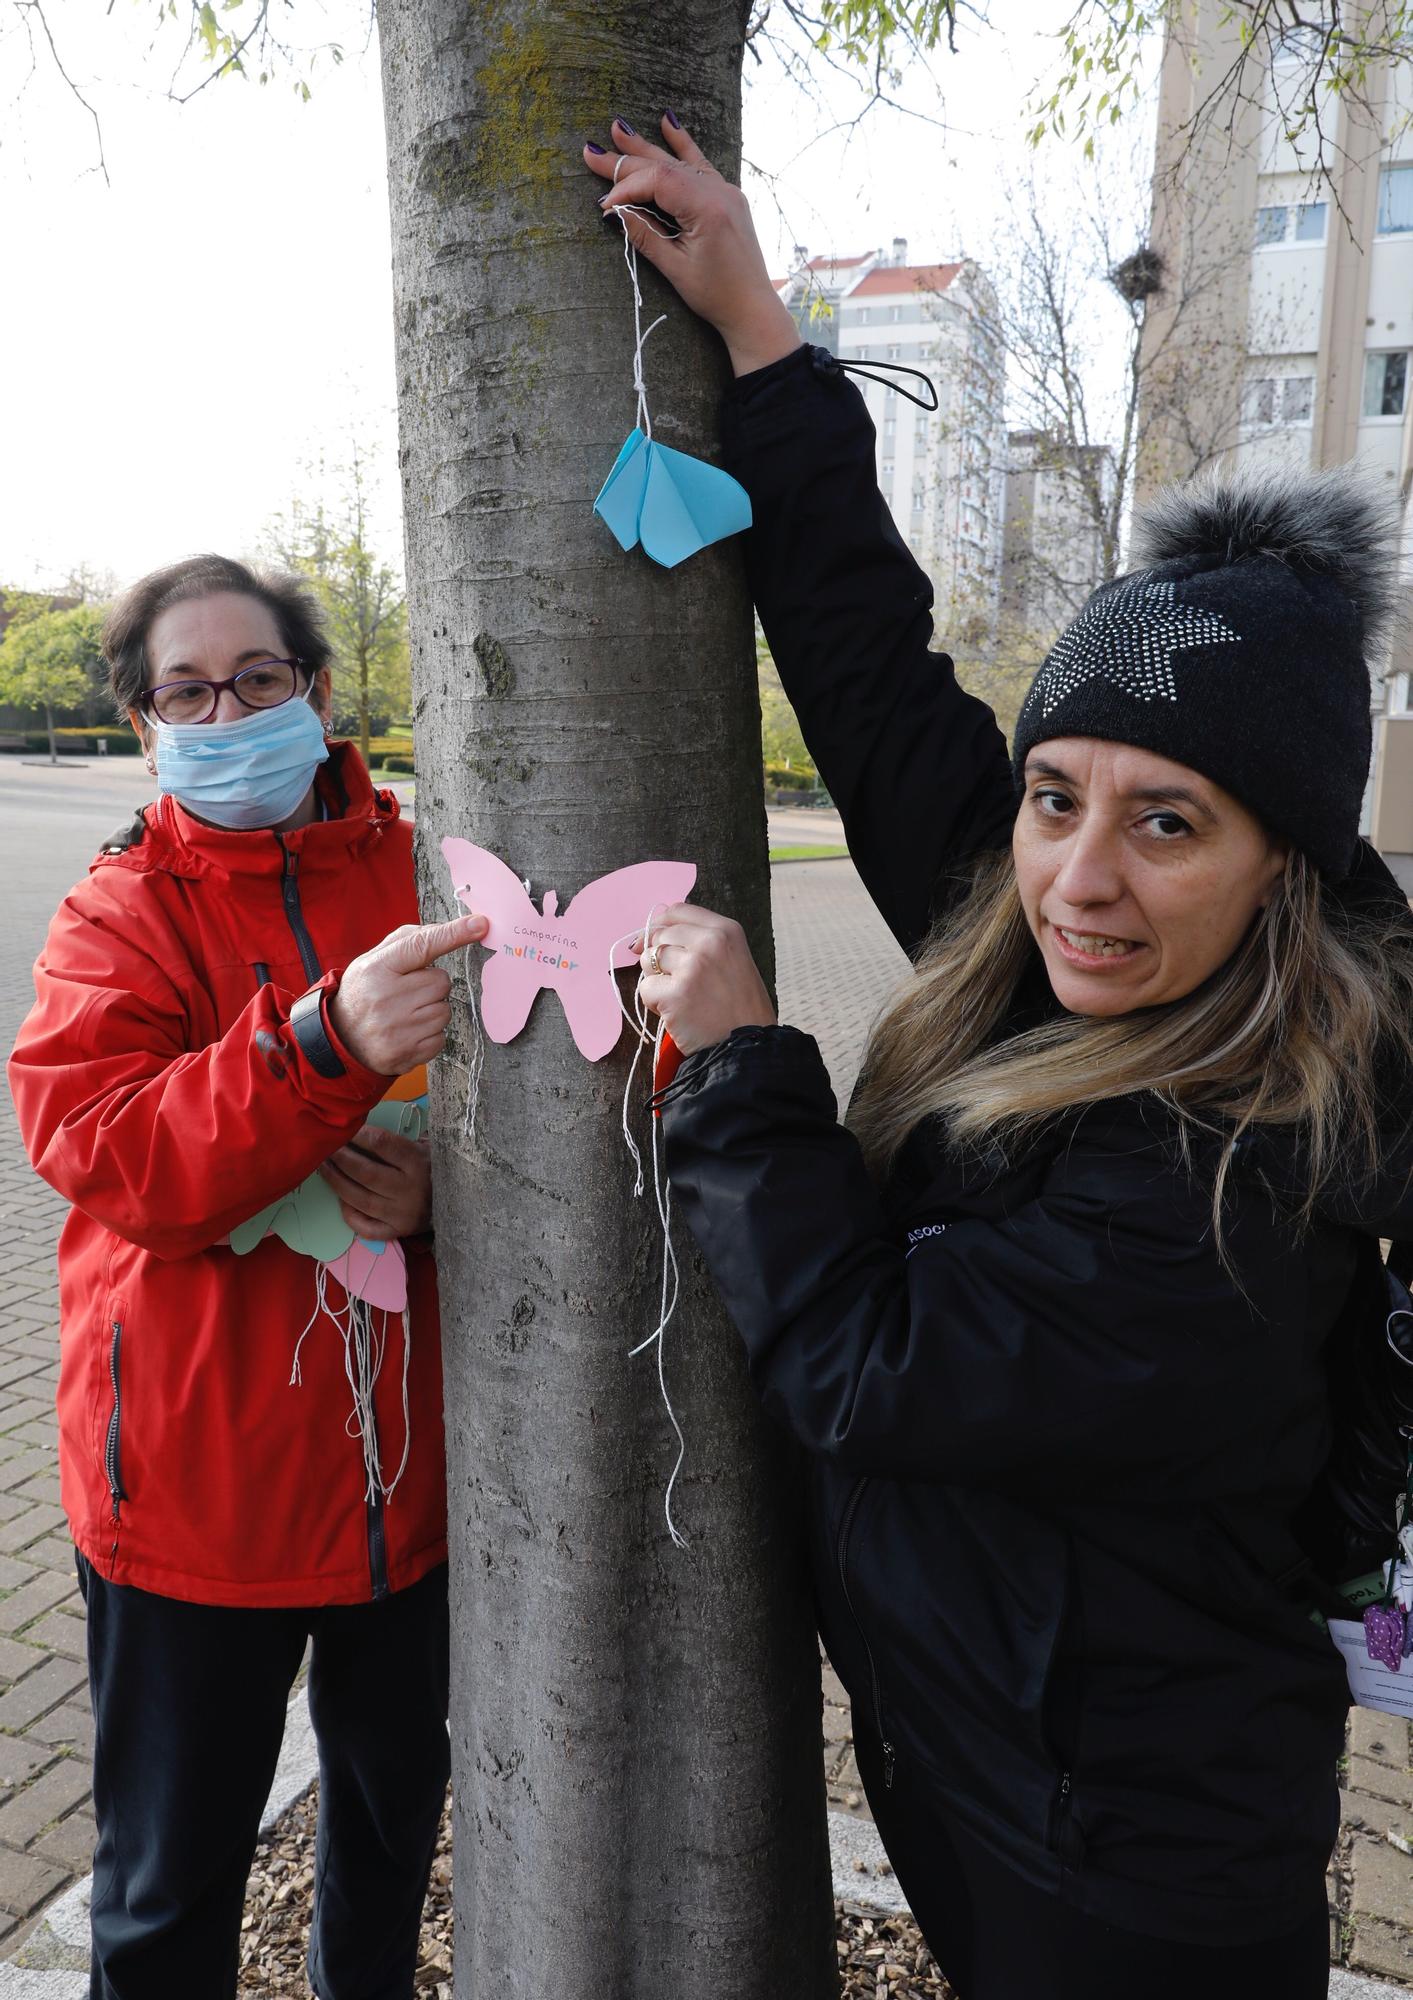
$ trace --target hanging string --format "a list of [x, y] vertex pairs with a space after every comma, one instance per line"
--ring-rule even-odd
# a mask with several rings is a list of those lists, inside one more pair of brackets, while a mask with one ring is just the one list
[[[664, 1494], [664, 1514], [673, 1545], [685, 1550], [691, 1546], [677, 1526], [672, 1511], [673, 1492], [685, 1461], [685, 1437], [673, 1408], [665, 1377], [665, 1334], [676, 1308], [680, 1291], [680, 1273], [671, 1232], [671, 1183], [665, 1176], [659, 1148], [658, 1120], [653, 1116], [650, 1129], [654, 1195], [663, 1242], [658, 1324], [650, 1334], [629, 1351], [631, 1360], [656, 1343], [660, 1395], [678, 1444], [678, 1454]], [[633, 1193], [640, 1198], [645, 1188], [642, 1154], [632, 1134], [629, 1115], [633, 1084], [645, 1048], [652, 1048], [655, 1065], [666, 1028], [660, 1015], [654, 1030], [642, 995], [640, 967], [631, 1014], [613, 977], [619, 1007], [635, 1036], [635, 1049], [625, 1085], [622, 1108], [622, 1131], [636, 1170]], [[609, 950], [609, 976], [615, 975], [614, 956], [620, 946], [642, 936], [645, 949], [653, 920], [661, 906], [654, 903], [640, 929], [614, 941]]]
[[[346, 1435], [360, 1441], [365, 1470], [365, 1501], [371, 1502], [379, 1493], [387, 1503], [405, 1472], [410, 1454], [410, 1315], [405, 1309], [400, 1316], [403, 1335], [401, 1398], [404, 1436], [401, 1457], [391, 1481], [384, 1480], [378, 1450], [375, 1391], [385, 1358], [388, 1314], [346, 1289], [342, 1308], [331, 1302], [327, 1288], [331, 1274], [325, 1262], [315, 1263], [315, 1309], [296, 1343], [289, 1386], [303, 1386], [301, 1349], [320, 1317], [328, 1318], [343, 1341], [345, 1374], [353, 1393], [353, 1407], [344, 1424]], [[381, 1326], [375, 1323], [374, 1312], [381, 1315]]]
[[[651, 440], [652, 430], [647, 400], [643, 367], [643, 351], [646, 340], [666, 319], [666, 313], [661, 314], [644, 330], [642, 326], [643, 301], [639, 279], [637, 253], [628, 230], [627, 214], [634, 214], [653, 233], [666, 240], [674, 239], [681, 231], [664, 229], [652, 211], [640, 205], [625, 204], [613, 211], [622, 225], [625, 263], [629, 274], [633, 298], [635, 343], [633, 358], [633, 383], [637, 401], [637, 426], [646, 440]], [[614, 171], [615, 185], [618, 173], [628, 156], [620, 156]]]
[[[899, 363], [872, 359], [866, 364], [835, 355], [834, 359], [841, 370], [857, 375], [881, 385], [904, 397], [925, 411], [936, 412], [940, 406], [936, 385], [925, 371]], [[891, 374], [912, 376], [926, 385], [930, 400], [926, 400], [875, 370], [887, 370]]]
[[474, 1146], [476, 1121], [479, 1104], [480, 1088], [486, 1053], [486, 1042], [473, 981], [472, 946], [468, 945], [462, 954], [466, 981], [467, 1001], [472, 1024], [473, 1041], [462, 1127], [463, 1138]]

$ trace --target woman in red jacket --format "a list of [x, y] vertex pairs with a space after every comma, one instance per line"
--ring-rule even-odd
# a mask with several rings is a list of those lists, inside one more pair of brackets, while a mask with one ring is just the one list
[[[106, 846], [53, 918], [8, 1076], [33, 1164], [73, 1204], [59, 1246], [61, 1482], [86, 1600], [95, 1734], [94, 2000], [235, 1995], [243, 1891], [294, 1678], [310, 1642], [309, 1701], [320, 1750], [321, 1797], [309, 1973], [320, 2000], [393, 2000], [412, 1993], [419, 1919], [447, 1779], [445, 1506], [439, 1342], [425, 1143], [415, 1136], [421, 1066], [442, 1051], [450, 981], [435, 960], [482, 934], [479, 919], [418, 927], [410, 830], [348, 743], [329, 744], [330, 649], [302, 585], [204, 556], [147, 576], [111, 612], [104, 639], [114, 697], [137, 731], [162, 795]], [[328, 1253], [351, 1232], [384, 1250], [376, 1268], [406, 1278], [406, 1311], [350, 1300], [364, 1282]]]

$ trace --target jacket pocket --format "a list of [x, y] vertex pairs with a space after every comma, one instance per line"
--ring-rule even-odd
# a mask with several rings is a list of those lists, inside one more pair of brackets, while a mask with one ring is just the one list
[[122, 1482], [121, 1461], [122, 1394], [121, 1352], [124, 1317], [123, 1307], [119, 1301], [110, 1310], [107, 1327], [108, 1345], [108, 1369], [112, 1394], [112, 1404], [104, 1441], [104, 1471], [110, 1497], [113, 1523], [119, 1523], [121, 1503], [128, 1497]]
[[849, 1582], [849, 1560], [854, 1529], [860, 1507], [869, 1483], [867, 1477], [861, 1477], [849, 1493], [840, 1522], [837, 1540], [836, 1555], [842, 1593], [862, 1646], [869, 1677], [874, 1725], [883, 1756], [885, 1787], [891, 1789], [897, 1752], [889, 1733], [882, 1686], [873, 1649], [856, 1609]]

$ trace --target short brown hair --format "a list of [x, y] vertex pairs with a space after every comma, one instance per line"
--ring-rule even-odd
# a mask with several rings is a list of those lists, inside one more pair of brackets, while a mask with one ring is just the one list
[[285, 572], [253, 568], [217, 554], [194, 556], [151, 573], [127, 589], [112, 605], [104, 621], [101, 643], [108, 670], [108, 686], [120, 717], [140, 706], [147, 684], [146, 642], [158, 613], [177, 603], [226, 592], [249, 596], [264, 604], [273, 614], [288, 654], [313, 674], [330, 663], [333, 655], [318, 602], [306, 581]]

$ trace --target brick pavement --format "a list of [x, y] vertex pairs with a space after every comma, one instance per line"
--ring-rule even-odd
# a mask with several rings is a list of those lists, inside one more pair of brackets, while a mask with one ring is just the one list
[[[54, 1246], [65, 1205], [33, 1175], [20, 1145], [7, 1092], [0, 1095], [0, 1956], [17, 1947], [45, 1904], [89, 1867], [93, 1832], [89, 1787], [92, 1734], [84, 1683], [82, 1607], [58, 1497], [53, 1401], [57, 1364]], [[847, 862], [785, 864], [772, 875], [781, 1017], [817, 1035], [841, 1105], [847, 1102], [868, 1027], [906, 965]], [[1352, 1967], [1413, 1983], [1413, 1764], [1406, 1723], [1356, 1711], [1346, 1760], [1343, 1829], [1331, 1881], [1332, 1957]], [[142, 773], [128, 766], [49, 778], [0, 760], [0, 851], [6, 867], [9, 920], [0, 943], [0, 1038], [7, 1049], [31, 996], [29, 968], [53, 908], [97, 844], [142, 794]], [[847, 1699], [825, 1663], [824, 1755], [831, 1803], [867, 1816], [854, 1762]]]

